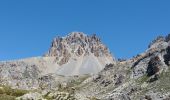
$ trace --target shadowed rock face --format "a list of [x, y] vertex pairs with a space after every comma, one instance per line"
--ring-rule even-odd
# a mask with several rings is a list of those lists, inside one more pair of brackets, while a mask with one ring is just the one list
[[170, 47], [169, 45], [166, 49], [167, 54], [164, 55], [164, 60], [165, 64], [169, 66], [170, 65], [169, 60], [170, 62]]
[[147, 71], [148, 72], [146, 72], [148, 76], [151, 76], [157, 73], [157, 71], [158, 73], [160, 69], [158, 68], [161, 66], [160, 62], [161, 62], [160, 58], [157, 56], [152, 58], [151, 59], [148, 64]]

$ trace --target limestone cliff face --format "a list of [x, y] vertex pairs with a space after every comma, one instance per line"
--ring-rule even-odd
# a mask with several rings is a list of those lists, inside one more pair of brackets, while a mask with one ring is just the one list
[[71, 33], [65, 37], [56, 37], [52, 42], [51, 46], [49, 50], [44, 56], [47, 57], [56, 57], [56, 59], [59, 63], [59, 65], [62, 65], [66, 63], [70, 60], [70, 58], [74, 56], [76, 57], [85, 56], [94, 55], [96, 57], [107, 57], [114, 60], [114, 58], [112, 58], [112, 56], [109, 50], [101, 41], [94, 33], [92, 36], [89, 36], [81, 32], [73, 32]]

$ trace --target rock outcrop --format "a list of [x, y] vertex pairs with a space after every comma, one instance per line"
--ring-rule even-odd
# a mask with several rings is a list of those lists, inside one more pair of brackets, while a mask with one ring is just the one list
[[157, 56], [152, 58], [151, 58], [148, 64], [147, 71], [146, 72], [148, 76], [150, 76], [154, 75], [159, 72], [161, 64], [160, 58]]

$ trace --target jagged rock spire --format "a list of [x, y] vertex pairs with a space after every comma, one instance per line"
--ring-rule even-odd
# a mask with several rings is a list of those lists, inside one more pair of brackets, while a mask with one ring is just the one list
[[108, 56], [108, 57], [112, 57], [111, 53], [110, 52], [106, 46], [101, 42], [100, 38], [97, 37], [96, 34], [94, 34], [91, 36], [89, 36], [81, 32], [73, 32], [64, 37], [57, 37], [53, 39], [51, 46], [49, 50], [45, 55], [45, 56], [50, 57], [55, 57], [59, 60], [63, 61], [65, 62], [61, 64], [68, 62], [69, 58], [73, 55], [78, 57], [83, 55], [86, 56], [90, 54], [92, 54], [97, 57]]

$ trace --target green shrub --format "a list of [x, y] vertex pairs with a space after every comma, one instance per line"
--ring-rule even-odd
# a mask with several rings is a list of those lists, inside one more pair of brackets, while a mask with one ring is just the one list
[[0, 94], [0, 100], [15, 100], [16, 97], [14, 96], [12, 96], [4, 94]]
[[138, 79], [137, 78], [137, 82], [143, 84], [141, 83], [147, 82], [147, 81], [149, 78], [146, 74], [144, 75]]
[[5, 91], [3, 87], [0, 87], [0, 94], [4, 94]]
[[90, 100], [100, 100], [98, 99], [97, 98], [93, 96], [93, 97], [90, 98]]
[[[8, 98], [14, 97], [12, 98], [22, 96], [30, 91], [18, 89], [12, 89], [12, 88], [8, 86], [0, 85], [0, 91], [1, 97], [5, 98], [4, 97], [6, 96], [7, 98], [10, 97]], [[0, 98], [0, 100], [5, 100], [5, 99]], [[10, 98], [9, 100], [11, 100]], [[8, 100], [8, 99], [7, 99], [7, 100]]]
[[12, 93], [11, 94], [12, 96], [16, 96], [17, 97], [22, 96], [27, 93], [29, 92], [26, 90], [24, 90], [14, 89]]

